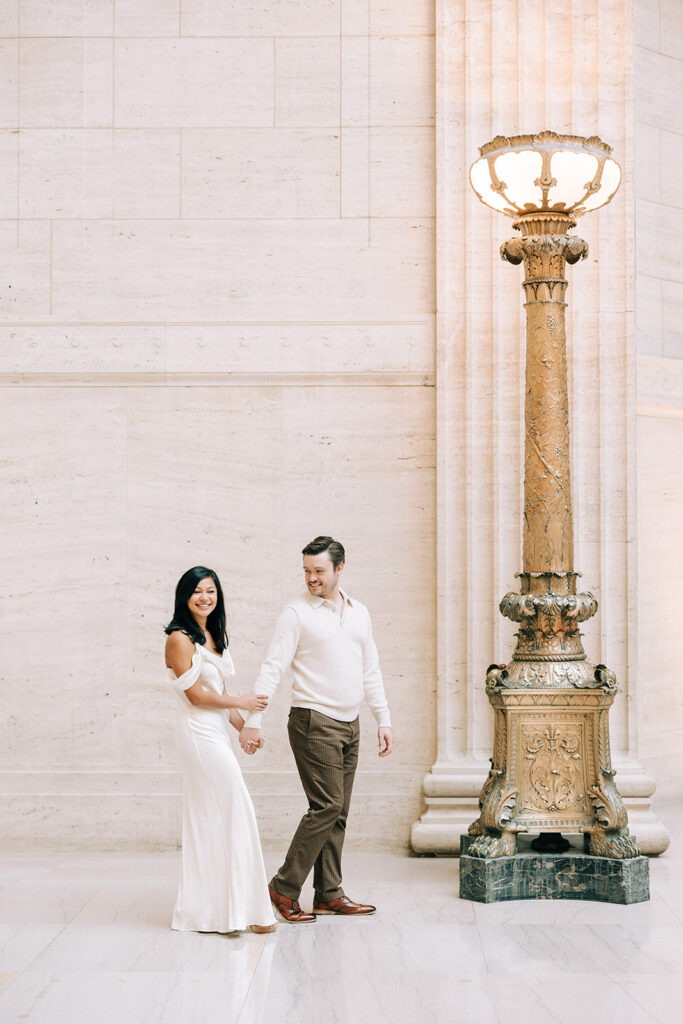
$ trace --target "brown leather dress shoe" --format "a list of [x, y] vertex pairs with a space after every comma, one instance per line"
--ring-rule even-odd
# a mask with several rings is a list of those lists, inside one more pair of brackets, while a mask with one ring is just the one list
[[298, 923], [314, 922], [316, 919], [315, 914], [304, 912], [297, 901], [289, 898], [279, 893], [270, 885], [268, 887], [270, 899], [273, 906], [287, 922]]
[[371, 905], [365, 905], [354, 902], [345, 896], [329, 901], [314, 900], [313, 907], [314, 914], [363, 915], [371, 914], [376, 911], [376, 907]]

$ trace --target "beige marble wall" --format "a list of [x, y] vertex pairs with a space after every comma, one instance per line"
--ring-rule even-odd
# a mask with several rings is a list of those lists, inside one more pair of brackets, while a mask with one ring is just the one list
[[643, 711], [640, 729], [640, 749], [644, 760], [658, 780], [658, 791], [670, 801], [683, 798], [683, 701], [677, 679], [683, 647], [683, 631], [679, 610], [683, 597], [683, 513], [683, 272], [680, 255], [680, 238], [683, 231], [683, 198], [679, 185], [679, 170], [683, 155], [683, 118], [680, 101], [683, 85], [683, 8], [677, 0], [637, 0], [635, 7], [636, 74], [635, 81], [636, 203], [636, 306], [638, 366], [638, 483], [639, 671], [643, 686]]
[[[569, 311], [577, 562], [602, 608], [585, 630], [588, 655], [615, 668], [623, 688], [612, 719], [615, 759], [637, 833], [662, 848], [664, 834], [650, 805], [655, 775], [664, 796], [675, 796], [683, 712], [675, 687], [679, 635], [669, 596], [682, 590], [669, 553], [679, 548], [681, 412], [677, 162], [680, 145], [680, 10], [676, 0], [511, 1], [243, 0], [4, 0], [0, 12], [0, 417], [4, 433], [2, 562], [9, 585], [0, 599], [2, 646], [0, 818], [4, 846], [152, 848], [174, 845], [179, 836], [179, 790], [160, 652], [175, 579], [191, 563], [210, 562], [225, 580], [238, 679], [249, 685], [282, 602], [299, 588], [299, 547], [320, 529], [339, 534], [348, 547], [347, 585], [371, 606], [397, 730], [398, 748], [388, 763], [376, 760], [369, 717], [348, 842], [355, 847], [404, 847], [427, 799], [425, 850], [449, 843], [471, 822], [490, 753], [491, 719], [482, 684], [486, 665], [509, 654], [514, 627], [496, 612], [520, 565], [522, 329], [520, 274], [496, 256], [510, 225], [477, 203], [466, 177], [478, 146], [496, 134], [543, 129], [600, 134], [613, 145], [626, 175], [616, 202], [580, 224], [591, 258], [570, 270]], [[263, 756], [243, 761], [268, 847], [282, 847], [303, 804], [284, 734], [285, 692], [278, 695]]]
[[[7, 1], [0, 12], [0, 392], [4, 437], [2, 562], [8, 584], [2, 597], [3, 670], [0, 805], [4, 846], [151, 848], [178, 843], [180, 781], [174, 762], [171, 701], [163, 680], [163, 626], [170, 616], [174, 582], [188, 565], [207, 562], [219, 571], [228, 595], [231, 635], [240, 686], [250, 686], [283, 601], [301, 589], [299, 549], [318, 532], [338, 534], [348, 547], [347, 586], [371, 607], [399, 743], [390, 762], [378, 762], [369, 715], [348, 842], [353, 846], [404, 847], [421, 805], [421, 778], [433, 759], [435, 615], [433, 12], [431, 2], [379, 6], [367, 0], [247, 0], [240, 4], [200, 0]], [[243, 759], [267, 847], [283, 847], [303, 803], [284, 729], [287, 695], [283, 689], [270, 712], [267, 747], [257, 759]]]

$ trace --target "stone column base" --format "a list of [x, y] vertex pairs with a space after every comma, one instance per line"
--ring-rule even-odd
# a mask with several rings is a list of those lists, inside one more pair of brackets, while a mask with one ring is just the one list
[[[479, 769], [456, 774], [434, 771], [425, 776], [424, 785], [426, 809], [420, 819], [413, 824], [411, 832], [411, 847], [416, 854], [454, 856], [459, 854], [461, 836], [466, 835], [470, 824], [479, 816], [479, 796], [489, 768], [482, 765]], [[652, 808], [652, 799], [656, 786], [655, 781], [642, 770], [629, 766], [620, 768], [617, 774], [618, 786], [628, 814], [629, 828], [643, 854], [655, 856], [665, 852], [670, 842], [669, 833]]]

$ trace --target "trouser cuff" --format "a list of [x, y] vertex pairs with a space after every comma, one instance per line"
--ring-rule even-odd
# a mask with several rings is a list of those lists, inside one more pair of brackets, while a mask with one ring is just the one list
[[276, 875], [271, 880], [269, 884], [277, 893], [292, 900], [298, 901], [301, 890], [286, 884]]
[[314, 890], [314, 900], [322, 902], [329, 902], [341, 898], [345, 895], [344, 890], [340, 887], [323, 893]]

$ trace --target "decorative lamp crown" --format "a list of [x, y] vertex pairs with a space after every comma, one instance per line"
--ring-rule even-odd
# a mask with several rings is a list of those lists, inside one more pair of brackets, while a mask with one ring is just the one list
[[535, 135], [499, 136], [480, 148], [480, 158], [470, 168], [470, 182], [479, 199], [487, 206], [510, 217], [528, 217], [538, 213], [577, 217], [607, 204], [615, 195], [621, 180], [621, 168], [611, 157], [612, 148], [595, 136], [587, 138], [545, 131]]

